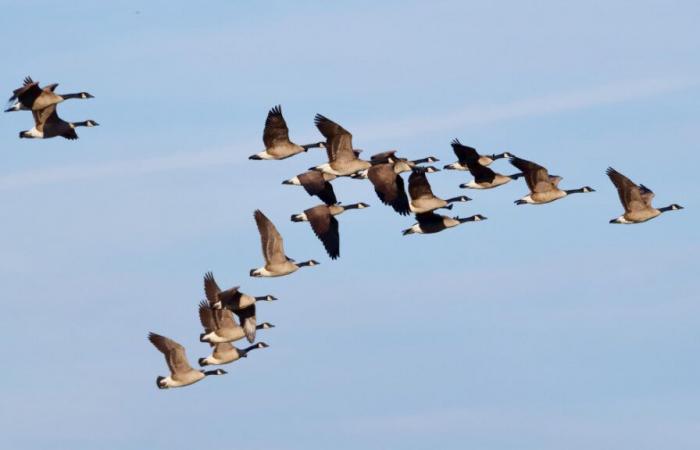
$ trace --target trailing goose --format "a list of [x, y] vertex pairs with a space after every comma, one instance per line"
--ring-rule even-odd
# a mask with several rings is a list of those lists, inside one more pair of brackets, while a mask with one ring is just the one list
[[80, 122], [66, 122], [57, 115], [56, 110], [56, 105], [52, 105], [38, 111], [32, 111], [34, 118], [35, 124], [34, 128], [19, 133], [19, 138], [49, 139], [58, 136], [71, 140], [79, 139], [75, 129], [78, 127], [92, 127], [100, 125], [92, 120], [88, 120]]
[[451, 170], [468, 171], [468, 167], [467, 162], [471, 159], [477, 159], [482, 166], [489, 166], [494, 160], [504, 158], [510, 158], [514, 156], [510, 153], [506, 152], [500, 154], [484, 155], [479, 155], [475, 148], [463, 145], [458, 139], [454, 139], [451, 143], [454, 152], [458, 159], [458, 161], [444, 166], [444, 169]]
[[315, 170], [311, 170], [284, 181], [281, 184], [302, 186], [310, 196], [316, 196], [327, 205], [332, 205], [337, 203], [337, 199], [330, 181], [331, 181], [337, 177], [331, 174], [325, 173]]
[[[232, 312], [228, 309], [214, 309], [205, 301], [200, 302], [198, 311], [200, 320], [205, 332], [200, 334], [200, 342], [216, 343], [233, 342], [246, 337], [246, 333], [242, 326], [236, 323]], [[255, 330], [272, 328], [275, 326], [267, 322], [254, 327]]]
[[270, 110], [267, 117], [263, 134], [263, 141], [265, 146], [265, 150], [249, 157], [252, 160], [279, 160], [287, 158], [306, 151], [311, 148], [323, 147], [325, 144], [321, 142], [300, 146], [290, 141], [289, 136], [289, 130], [282, 114], [281, 106], [277, 105]]
[[409, 178], [409, 189], [410, 201], [409, 206], [411, 211], [417, 214], [430, 212], [439, 208], [452, 209], [452, 203], [457, 202], [466, 202], [472, 199], [465, 196], [461, 196], [450, 198], [446, 200], [436, 197], [433, 193], [430, 185], [425, 174], [433, 171], [422, 168], [414, 168]]
[[465, 218], [456, 217], [452, 218], [447, 216], [436, 214], [433, 212], [428, 212], [426, 213], [420, 213], [415, 216], [418, 222], [409, 228], [402, 231], [402, 235], [417, 234], [430, 234], [439, 232], [459, 225], [463, 223], [486, 220], [486, 217], [478, 214]]
[[184, 347], [178, 343], [166, 337], [151, 332], [148, 336], [149, 341], [161, 352], [164, 354], [166, 362], [171, 373], [169, 377], [158, 376], [156, 381], [159, 389], [163, 389], [179, 387], [190, 385], [197, 382], [210, 375], [225, 375], [227, 372], [221, 369], [206, 371], [193, 369], [187, 360], [186, 353]]
[[623, 224], [632, 224], [645, 222], [658, 216], [664, 212], [683, 209], [683, 207], [675, 203], [668, 206], [656, 209], [652, 205], [652, 201], [655, 195], [650, 189], [643, 185], [638, 185], [611, 167], [605, 171], [617, 189], [620, 200], [625, 210], [624, 214], [614, 219], [610, 220], [610, 223]]
[[10, 112], [24, 110], [38, 111], [52, 105], [55, 105], [69, 99], [85, 99], [94, 98], [94, 96], [86, 92], [73, 93], [67, 94], [56, 94], [54, 91], [59, 84], [53, 84], [40, 88], [38, 82], [34, 82], [30, 77], [25, 77], [23, 86], [13, 91], [13, 94], [8, 101], [14, 103], [4, 112]]
[[337, 176], [349, 176], [357, 172], [368, 169], [372, 164], [367, 161], [359, 159], [357, 153], [353, 151], [352, 140], [352, 135], [340, 125], [317, 113], [315, 117], [315, 124], [321, 133], [326, 139], [325, 145], [329, 162], [312, 168], [310, 170], [318, 170], [322, 172]]
[[341, 214], [347, 210], [354, 209], [362, 209], [370, 206], [365, 203], [360, 202], [355, 204], [345, 205], [329, 205], [322, 204], [306, 210], [300, 214], [291, 215], [292, 222], [299, 222], [308, 221], [316, 235], [322, 243], [328, 254], [331, 259], [336, 259], [340, 256], [339, 249], [339, 225], [337, 220], [334, 216]]
[[518, 173], [511, 175], [503, 175], [495, 172], [491, 169], [479, 163], [478, 159], [474, 158], [475, 159], [468, 159], [466, 163], [470, 173], [474, 176], [474, 179], [467, 183], [460, 184], [460, 188], [481, 189], [489, 189], [506, 184], [512, 180], [516, 180], [524, 175], [522, 173]]
[[244, 349], [240, 349], [227, 342], [225, 343], [221, 343], [211, 344], [213, 348], [212, 354], [206, 357], [198, 359], [198, 363], [202, 367], [209, 365], [218, 365], [227, 364], [238, 360], [247, 357], [249, 352], [256, 349], [268, 348], [270, 346], [263, 342], [256, 343]]
[[530, 191], [528, 195], [516, 201], [515, 205], [530, 204], [542, 204], [551, 202], [571, 194], [595, 192], [595, 190], [588, 186], [582, 188], [569, 190], [562, 190], [557, 187], [562, 178], [558, 176], [550, 176], [545, 168], [535, 163], [515, 157], [510, 158], [510, 163], [523, 172], [527, 184]]
[[204, 277], [204, 288], [205, 294], [210, 306], [215, 309], [219, 309], [224, 308], [232, 311], [237, 315], [245, 333], [246, 338], [252, 343], [255, 339], [256, 324], [256, 302], [261, 301], [274, 301], [278, 299], [272, 295], [258, 296], [254, 297], [241, 292], [238, 286], [222, 291], [219, 287], [215, 280], [212, 272], [207, 272]]
[[300, 267], [313, 266], [320, 264], [314, 260], [297, 263], [285, 255], [283, 243], [283, 239], [272, 222], [259, 210], [256, 210], [254, 214], [255, 220], [261, 237], [262, 251], [265, 261], [265, 265], [259, 268], [250, 270], [250, 277], [274, 277], [287, 275], [297, 271]]

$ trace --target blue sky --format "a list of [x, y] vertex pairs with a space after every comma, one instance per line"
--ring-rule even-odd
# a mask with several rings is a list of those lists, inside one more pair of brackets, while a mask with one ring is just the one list
[[[89, 91], [96, 99], [61, 104], [60, 115], [67, 120], [95, 119], [101, 127], [79, 130], [80, 140], [20, 141], [16, 133], [32, 126], [29, 113], [4, 114], [0, 125], [2, 227], [0, 275], [5, 311], [0, 320], [4, 366], [0, 394], [0, 447], [31, 449], [191, 449], [225, 445], [253, 449], [533, 449], [696, 449], [700, 444], [697, 274], [698, 237], [697, 137], [700, 96], [697, 23], [700, 7], [694, 2], [460, 2], [264, 2], [108, 2], [0, 2], [4, 63], [0, 84], [8, 95], [27, 74], [44, 83], [59, 82], [59, 92]], [[300, 190], [279, 183], [324, 159], [320, 150], [280, 162], [249, 161], [246, 156], [262, 150], [261, 133], [267, 109], [281, 102], [294, 141], [317, 141], [312, 115], [322, 113], [354, 133], [354, 145], [371, 153], [392, 148], [409, 157], [438, 156], [441, 165], [455, 160], [448, 143], [454, 136], [486, 153], [509, 151], [542, 164], [563, 177], [566, 189], [590, 185], [598, 191], [540, 207], [515, 207], [512, 202], [527, 192], [522, 181], [487, 192], [467, 192], [475, 201], [454, 208], [461, 216], [482, 213], [490, 219], [432, 236], [400, 236], [414, 222], [381, 205], [367, 182], [339, 179], [334, 186], [342, 202], [366, 201], [373, 207], [341, 216], [341, 260], [331, 263], [307, 225], [289, 223], [289, 216], [317, 203]], [[260, 306], [259, 317], [278, 326], [259, 335], [272, 346], [228, 367], [230, 373], [181, 390], [157, 391], [154, 377], [167, 371], [162, 357], [145, 338], [151, 329], [182, 342], [192, 362], [209, 351], [198, 339], [197, 302], [202, 298], [201, 277], [211, 269], [221, 285], [240, 285], [246, 293], [276, 295], [281, 301]], [[282, 279], [250, 279], [247, 273], [262, 262], [252, 211], [265, 210], [285, 237], [288, 254], [298, 260], [315, 258], [323, 264]], [[687, 207], [643, 225], [626, 227], [607, 224], [622, 211], [615, 190], [603, 172], [610, 165], [654, 190], [659, 207], [675, 202]], [[430, 177], [437, 195], [455, 196], [468, 174], [445, 172]], [[510, 164], [498, 160], [492, 167], [509, 174]]]

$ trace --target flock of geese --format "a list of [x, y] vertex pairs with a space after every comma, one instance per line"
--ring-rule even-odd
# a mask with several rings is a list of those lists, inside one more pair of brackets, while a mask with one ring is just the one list
[[[426, 175], [441, 171], [430, 164], [440, 161], [432, 156], [414, 160], [398, 157], [395, 150], [379, 153], [366, 160], [360, 158], [360, 151], [352, 147], [352, 134], [335, 122], [320, 114], [315, 115], [314, 124], [326, 140], [302, 146], [292, 143], [280, 105], [269, 110], [263, 133], [264, 150], [248, 158], [252, 160], [282, 160], [308, 151], [313, 148], [325, 148], [329, 162], [311, 168], [307, 171], [282, 182], [286, 185], [302, 186], [309, 195], [318, 197], [323, 203], [291, 216], [291, 222], [308, 222], [332, 260], [340, 256], [339, 224], [336, 217], [348, 210], [365, 208], [370, 205], [362, 202], [344, 205], [337, 200], [331, 181], [341, 177], [370, 181], [380, 201], [402, 216], [415, 214], [416, 223], [403, 231], [403, 235], [437, 233], [464, 223], [487, 220], [481, 213], [466, 217], [441, 215], [437, 211], [443, 209], [451, 210], [455, 204], [470, 201], [469, 197], [460, 195], [444, 199], [434, 194]], [[204, 277], [205, 299], [198, 304], [198, 315], [203, 330], [199, 340], [211, 346], [211, 355], [197, 359], [200, 367], [228, 364], [248, 356], [249, 351], [269, 347], [265, 342], [256, 342], [256, 331], [275, 327], [267, 322], [257, 323], [256, 302], [278, 300], [273, 295], [253, 296], [241, 292], [238, 286], [222, 291], [209, 271]], [[577, 193], [596, 192], [588, 185], [577, 189], [563, 189], [559, 187], [562, 177], [549, 174], [545, 167], [508, 153], [485, 155], [455, 139], [450, 143], [458, 161], [444, 166], [446, 170], [468, 171], [474, 179], [459, 186], [466, 189], [492, 189], [524, 177], [529, 193], [515, 201], [516, 205], [549, 203]], [[75, 128], [79, 126], [96, 126], [95, 121], [65, 122], [57, 116], [56, 107], [62, 101], [73, 98], [93, 98], [86, 92], [60, 95], [54, 92], [56, 84], [41, 88], [28, 76], [22, 87], [15, 90], [9, 101], [13, 103], [5, 112], [29, 110], [34, 114], [35, 128], [20, 133], [20, 138], [48, 138], [58, 136], [76, 140]], [[320, 264], [314, 259], [298, 262], [286, 255], [282, 235], [262, 211], [256, 209], [254, 217], [260, 235], [264, 265], [250, 270], [250, 277], [276, 277], [289, 275], [304, 267]], [[645, 222], [667, 211], [684, 209], [676, 203], [660, 208], [652, 206], [653, 192], [642, 184], [638, 185], [613, 168], [608, 168], [606, 172], [618, 192], [625, 213], [609, 222], [619, 224], [635, 224]], [[170, 376], [157, 376], [157, 388], [164, 389], [191, 385], [210, 375], [223, 375], [228, 372], [220, 368], [212, 370], [196, 369], [189, 364], [184, 347], [170, 338], [150, 332], [147, 339], [164, 355], [170, 371]], [[488, 166], [498, 159], [507, 159], [519, 172], [506, 175], [496, 172]], [[233, 343], [245, 338], [251, 345], [244, 348], [235, 347]], [[407, 191], [402, 173], [409, 173]]]

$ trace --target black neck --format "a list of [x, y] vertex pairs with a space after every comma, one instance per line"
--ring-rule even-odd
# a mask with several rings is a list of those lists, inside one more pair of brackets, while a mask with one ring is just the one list
[[80, 122], [74, 122], [71, 124], [75, 127], [87, 127], [88, 125], [88, 121], [82, 121]]
[[565, 190], [564, 192], [568, 195], [576, 193], [581, 193], [585, 192], [584, 188], [581, 188], [577, 189]]
[[61, 96], [64, 100], [67, 99], [83, 98], [83, 94], [81, 93], [71, 93], [67, 94], [62, 94]]
[[663, 213], [669, 211], [674, 210], [673, 205], [669, 205], [669, 206], [658, 208], [659, 211]]
[[524, 174], [522, 173], [518, 173], [510, 175], [508, 177], [513, 180], [516, 180], [524, 176]]
[[502, 154], [493, 154], [489, 156], [492, 160], [494, 160], [501, 159], [506, 157], [506, 154], [504, 153], [500, 153]]
[[427, 158], [423, 158], [410, 161], [415, 164], [431, 163], [439, 161], [436, 159], [438, 158], [428, 157]]
[[310, 259], [309, 261], [301, 262], [297, 264], [298, 267], [302, 267], [311, 266], [312, 263]]
[[353, 209], [358, 209], [360, 204], [358, 203], [354, 203], [356, 204], [349, 204], [342, 207], [346, 210]]
[[208, 371], [202, 371], [202, 373], [206, 376], [214, 375], [218, 375], [217, 370], [210, 370]]
[[303, 148], [306, 150], [313, 148], [319, 148], [326, 144], [324, 143], [326, 142], [315, 142], [317, 143], [305, 144], [307, 145], [302, 145], [302, 149]]

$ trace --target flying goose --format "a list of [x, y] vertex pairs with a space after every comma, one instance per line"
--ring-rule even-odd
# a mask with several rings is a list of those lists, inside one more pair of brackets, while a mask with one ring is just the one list
[[683, 207], [675, 203], [665, 207], [659, 208], [654, 208], [651, 203], [655, 195], [650, 189], [643, 185], [638, 185], [611, 167], [605, 171], [618, 191], [619, 197], [625, 211], [624, 214], [615, 219], [610, 220], [610, 223], [623, 224], [632, 224], [645, 222], [658, 216], [663, 212], [683, 209]]
[[308, 221], [316, 235], [322, 243], [328, 254], [331, 259], [336, 259], [340, 256], [339, 249], [339, 225], [337, 219], [333, 217], [351, 209], [362, 209], [370, 206], [361, 202], [356, 204], [342, 205], [337, 204], [328, 206], [324, 204], [307, 209], [303, 213], [292, 215], [290, 219], [294, 222]]
[[210, 344], [213, 346], [213, 350], [212, 354], [206, 357], [198, 359], [198, 363], [202, 367], [209, 365], [218, 365], [227, 364], [238, 360], [238, 359], [247, 357], [250, 351], [256, 349], [268, 348], [270, 346], [263, 342], [256, 343], [244, 349], [240, 349], [227, 342], [223, 343]]
[[[236, 323], [232, 312], [228, 309], [213, 309], [207, 301], [200, 302], [198, 311], [200, 320], [205, 332], [200, 334], [200, 342], [217, 343], [232, 342], [246, 337], [246, 333], [242, 326]], [[275, 326], [265, 321], [264, 323], [253, 327], [255, 330], [272, 328]]]
[[473, 159], [477, 159], [480, 164], [484, 166], [490, 165], [494, 160], [504, 158], [509, 158], [513, 156], [510, 152], [505, 152], [500, 154], [484, 155], [479, 155], [475, 148], [463, 145], [458, 139], [454, 139], [451, 143], [454, 152], [458, 159], [458, 161], [444, 166], [444, 169], [453, 170], [465, 171], [469, 170], [467, 164], [468, 160]]
[[52, 105], [55, 105], [69, 99], [84, 99], [95, 98], [91, 94], [84, 92], [65, 94], [56, 94], [54, 91], [58, 84], [54, 84], [48, 85], [42, 88], [28, 76], [24, 80], [23, 86], [13, 91], [13, 95], [9, 98], [8, 102], [15, 102], [4, 112], [10, 112], [24, 110], [38, 111]]
[[337, 176], [349, 176], [355, 173], [369, 168], [372, 164], [367, 161], [359, 159], [357, 153], [353, 151], [352, 142], [352, 135], [341, 126], [320, 114], [315, 115], [315, 124], [321, 133], [326, 139], [325, 147], [327, 152], [328, 162], [312, 168], [309, 170], [318, 170], [322, 172]]
[[337, 177], [331, 174], [325, 173], [315, 170], [311, 170], [284, 181], [281, 184], [302, 186], [310, 196], [316, 196], [327, 205], [332, 205], [337, 203], [337, 199], [330, 181], [331, 181]]
[[430, 185], [425, 174], [431, 171], [421, 168], [414, 168], [409, 178], [409, 190], [410, 201], [409, 206], [411, 211], [418, 214], [430, 212], [439, 208], [452, 209], [452, 203], [457, 202], [466, 202], [472, 199], [465, 196], [461, 196], [450, 198], [446, 200], [436, 197], [433, 193]]
[[47, 139], [60, 136], [70, 140], [79, 139], [75, 129], [77, 127], [92, 127], [100, 125], [92, 120], [88, 120], [80, 122], [66, 122], [57, 115], [56, 110], [56, 105], [52, 105], [38, 111], [32, 111], [35, 123], [35, 125], [32, 129], [19, 132], [19, 138]]
[[503, 175], [495, 172], [491, 169], [479, 163], [478, 158], [469, 158], [466, 162], [469, 172], [474, 176], [474, 180], [472, 180], [467, 183], [460, 184], [460, 188], [483, 189], [489, 189], [506, 184], [512, 180], [516, 180], [524, 175], [522, 173], [518, 173], [511, 175]]
[[400, 215], [406, 215], [410, 213], [410, 208], [403, 178], [398, 174], [404, 170], [402, 161], [394, 163], [387, 163], [375, 164], [367, 171], [367, 175], [374, 187], [376, 193], [379, 198], [384, 204], [389, 205]]
[[[424, 158], [413, 160], [409, 160], [406, 158], [398, 157], [396, 154], [397, 150], [391, 150], [371, 155], [370, 162], [373, 166], [381, 164], [393, 163], [395, 172], [398, 174], [411, 171], [415, 167], [420, 164], [427, 163], [433, 163], [439, 161], [436, 157], [430, 156]], [[362, 179], [368, 178], [368, 174], [369, 168], [351, 175], [351, 178]]]
[[279, 160], [287, 158], [306, 151], [311, 148], [322, 147], [326, 144], [321, 142], [300, 146], [290, 141], [289, 136], [289, 130], [282, 114], [281, 105], [277, 105], [270, 110], [267, 117], [263, 134], [263, 141], [265, 146], [265, 150], [249, 157], [252, 160]]
[[245, 294], [240, 291], [238, 286], [222, 291], [219, 287], [215, 280], [212, 272], [207, 272], [204, 277], [204, 288], [206, 297], [212, 308], [217, 309], [225, 308], [232, 311], [237, 315], [245, 333], [246, 338], [252, 343], [255, 339], [256, 324], [256, 302], [261, 301], [274, 301], [278, 299], [271, 295], [259, 296], [255, 297]]
[[409, 228], [402, 231], [402, 235], [417, 234], [430, 234], [439, 232], [459, 225], [463, 223], [486, 220], [487, 218], [479, 214], [474, 215], [466, 218], [455, 217], [453, 218], [446, 216], [437, 214], [433, 212], [429, 212], [425, 213], [420, 213], [415, 216], [418, 222]]
[[528, 195], [516, 201], [515, 205], [530, 204], [542, 204], [551, 202], [571, 194], [578, 193], [596, 192], [589, 185], [582, 188], [569, 190], [562, 190], [557, 187], [562, 178], [558, 176], [550, 176], [545, 168], [535, 163], [522, 159], [513, 156], [510, 160], [511, 164], [523, 172], [527, 184], [530, 191]]
[[274, 277], [287, 275], [297, 271], [300, 267], [313, 266], [320, 264], [314, 260], [297, 263], [285, 255], [283, 243], [283, 239], [272, 222], [259, 210], [256, 210], [254, 214], [255, 220], [261, 237], [262, 251], [265, 261], [265, 265], [259, 268], [250, 270], [250, 277]]
[[210, 375], [225, 375], [227, 372], [221, 369], [206, 371], [193, 369], [187, 360], [186, 353], [184, 347], [178, 343], [166, 337], [151, 332], [148, 336], [149, 341], [161, 352], [164, 354], [166, 362], [169, 368], [171, 373], [169, 377], [158, 376], [156, 381], [159, 389], [163, 389], [179, 387], [190, 385], [197, 382]]

